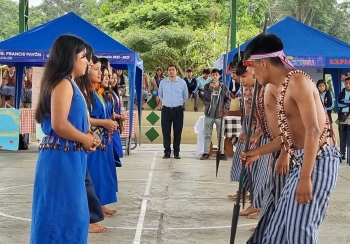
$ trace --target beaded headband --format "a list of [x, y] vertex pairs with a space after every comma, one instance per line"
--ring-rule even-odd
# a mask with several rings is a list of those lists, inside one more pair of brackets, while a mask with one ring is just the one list
[[284, 53], [283, 50], [279, 51], [265, 54], [261, 54], [251, 55], [249, 59], [248, 60], [244, 60], [243, 63], [246, 66], [252, 66], [252, 63], [250, 62], [254, 62], [256, 60], [257, 60], [265, 58], [279, 57], [282, 62], [284, 66], [287, 70], [296, 70]]

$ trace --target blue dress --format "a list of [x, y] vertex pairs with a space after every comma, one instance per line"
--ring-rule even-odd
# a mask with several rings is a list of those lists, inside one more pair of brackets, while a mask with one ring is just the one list
[[[87, 243], [89, 222], [89, 212], [85, 185], [85, 181], [87, 162], [87, 152], [80, 147], [76, 148], [77, 143], [60, 138], [58, 136], [53, 129], [51, 123], [51, 116], [47, 116], [41, 124], [41, 128], [46, 136], [44, 137], [41, 145], [37, 162], [34, 183], [32, 210], [32, 217], [30, 243], [35, 244]], [[68, 117], [68, 120], [75, 128], [84, 133], [88, 133], [88, 128], [87, 107], [83, 96], [74, 83], [72, 85], [74, 92]]]
[[[114, 157], [117, 165], [121, 166], [120, 158], [123, 158], [123, 151], [120, 134], [119, 130], [116, 130], [113, 137], [113, 141]], [[120, 105], [119, 98], [113, 91], [114, 103], [114, 111], [116, 114], [120, 114]]]
[[[106, 138], [108, 139], [106, 143], [107, 149], [107, 151], [106, 151], [108, 163], [112, 177], [116, 187], [114, 191], [118, 192], [118, 185], [116, 168], [116, 164], [114, 155], [113, 144], [114, 133], [112, 134], [111, 134]], [[113, 108], [112, 101], [109, 101], [109, 99], [106, 99], [106, 111], [107, 111], [106, 115], [107, 119], [111, 119], [112, 115]]]
[[[101, 205], [106, 205], [117, 201], [116, 194], [116, 185], [115, 176], [111, 173], [107, 151], [111, 151], [108, 147], [106, 151], [98, 147], [95, 152], [89, 153], [87, 157], [87, 163], [90, 174], [94, 187], [96, 195], [100, 201]], [[102, 119], [106, 119], [107, 115], [106, 104], [102, 96], [94, 92], [94, 106], [91, 113], [91, 118]], [[102, 144], [107, 147], [108, 146], [107, 139], [108, 134], [106, 130], [102, 127], [98, 126], [99, 127], [92, 127], [91, 129], [100, 136]]]

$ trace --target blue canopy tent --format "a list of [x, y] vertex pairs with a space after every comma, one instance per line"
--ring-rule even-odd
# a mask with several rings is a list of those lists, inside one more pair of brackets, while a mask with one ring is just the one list
[[143, 73], [143, 62], [137, 53], [127, 48], [86, 21], [78, 16], [74, 13], [69, 13], [56, 19], [6, 40], [0, 43], [0, 62], [16, 66], [17, 78], [16, 86], [15, 105], [16, 110], [20, 107], [20, 98], [22, 83], [22, 77], [24, 66], [43, 66], [47, 60], [50, 49], [53, 43], [60, 35], [69, 34], [79, 37], [88, 43], [93, 47], [95, 55], [99, 57], [104, 57], [108, 58], [112, 67], [123, 70], [128, 70], [129, 80], [130, 99], [129, 116], [129, 140], [127, 140], [127, 154], [130, 154], [130, 141], [132, 129], [134, 92], [136, 88], [139, 120], [139, 131], [141, 135], [141, 122], [142, 104], [141, 100]]
[[[288, 16], [282, 20], [268, 28], [266, 32], [276, 34], [282, 39], [284, 46], [284, 51], [294, 66], [298, 68], [323, 68], [324, 72], [322, 73], [332, 75], [333, 84], [336, 97], [337, 97], [340, 91], [340, 84], [339, 79], [341, 73], [350, 71], [350, 45], [323, 32], [302, 23]], [[215, 62], [216, 68], [221, 68], [226, 67], [225, 54]], [[228, 53], [228, 62], [232, 61], [233, 57], [239, 50], [236, 48]], [[245, 48], [253, 38], [241, 45], [241, 50], [244, 50]], [[221, 62], [223, 66], [219, 66]]]

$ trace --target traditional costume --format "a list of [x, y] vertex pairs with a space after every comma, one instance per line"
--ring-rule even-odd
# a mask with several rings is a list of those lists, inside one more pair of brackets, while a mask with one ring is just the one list
[[[106, 205], [117, 201], [116, 194], [116, 172], [110, 167], [111, 161], [110, 157], [107, 151], [111, 152], [111, 147], [107, 147], [108, 137], [108, 131], [104, 127], [100, 126], [92, 126], [91, 129], [99, 136], [101, 140], [101, 145], [93, 153], [89, 153], [87, 159], [88, 167], [97, 197], [102, 205]], [[97, 119], [106, 119], [111, 116], [106, 114], [109, 112], [107, 110], [107, 105], [103, 96], [104, 89], [98, 88], [100, 89], [94, 90], [94, 97], [93, 108], [91, 113], [91, 117]]]
[[[289, 73], [285, 81], [279, 98], [277, 102], [278, 121], [281, 132], [281, 136], [285, 137], [289, 145], [285, 148], [291, 159], [290, 173], [275, 210], [272, 215], [263, 237], [262, 243], [268, 244], [275, 243], [292, 243], [317, 244], [317, 231], [324, 219], [330, 196], [336, 185], [341, 154], [334, 146], [329, 146], [327, 143], [320, 147], [316, 157], [311, 178], [312, 184], [313, 198], [309, 204], [299, 204], [296, 200], [296, 189], [299, 181], [303, 160], [303, 153], [304, 149], [297, 149], [293, 143], [284, 109], [284, 96], [291, 76], [296, 73], [302, 73], [311, 80], [313, 79], [302, 71], [293, 70]], [[326, 126], [319, 140], [320, 144], [327, 137], [331, 137], [330, 123], [325, 110], [326, 122]]]
[[[32, 210], [31, 234], [30, 241], [31, 244], [56, 243], [87, 243], [89, 223], [89, 213], [86, 190], [84, 182], [85, 181], [87, 162], [87, 154], [80, 144], [60, 137], [52, 128], [51, 120], [51, 116], [47, 116], [41, 123], [41, 127], [45, 135], [39, 147], [39, 156], [37, 161], [34, 184]], [[71, 82], [73, 89], [73, 95], [70, 110], [68, 116], [68, 121], [78, 130], [86, 134], [89, 129], [87, 107], [84, 97], [74, 82], [67, 78]], [[47, 104], [50, 104], [50, 95], [47, 98]]]

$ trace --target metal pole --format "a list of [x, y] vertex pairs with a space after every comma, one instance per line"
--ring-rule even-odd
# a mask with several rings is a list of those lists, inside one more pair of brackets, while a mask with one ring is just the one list
[[29, 7], [29, 0], [19, 0], [19, 33], [22, 33], [28, 30], [28, 25]]
[[231, 33], [230, 50], [232, 50], [236, 48], [236, 40], [237, 22], [237, 0], [231, 0], [231, 20], [230, 25]]

